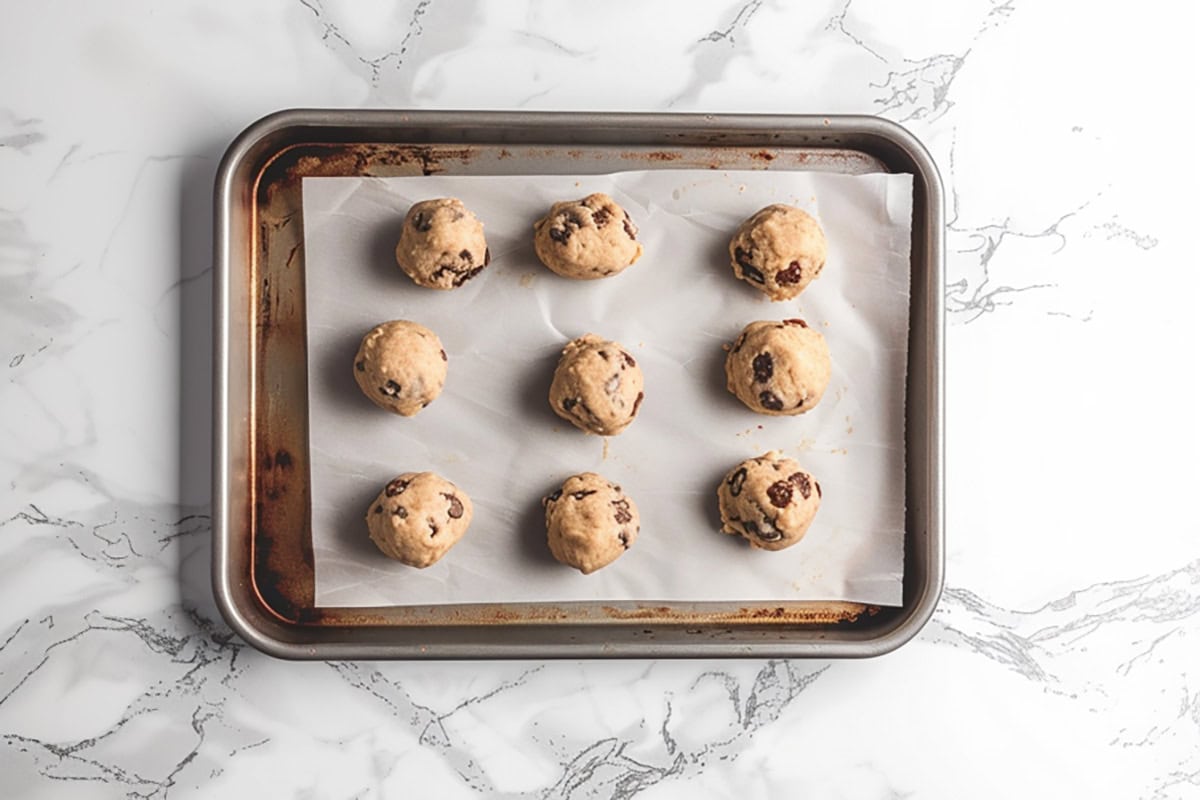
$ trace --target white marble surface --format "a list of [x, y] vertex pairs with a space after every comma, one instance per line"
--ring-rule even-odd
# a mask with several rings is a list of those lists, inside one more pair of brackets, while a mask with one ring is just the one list
[[[1200, 526], [1196, 510], [1200, 337], [1196, 316], [1197, 18], [1164, 0], [1121, 5], [1023, 0], [680, 3], [420, 2], [6, 3], [0, 13], [0, 575], [0, 793], [5, 797], [571, 797], [1040, 797], [1189, 798], [1200, 796]], [[904, 122], [932, 149], [951, 194], [948, 270], [948, 586], [936, 615], [919, 639], [890, 656], [867, 662], [644, 662], [419, 664], [297, 664], [274, 661], [242, 645], [220, 622], [208, 590], [210, 191], [217, 158], [233, 135], [262, 113], [291, 106], [865, 112]]]

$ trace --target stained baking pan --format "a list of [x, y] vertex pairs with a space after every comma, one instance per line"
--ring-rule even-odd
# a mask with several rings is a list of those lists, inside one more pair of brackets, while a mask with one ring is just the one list
[[[290, 110], [274, 114], [252, 125], [229, 146], [217, 176], [216, 193], [214, 340], [214, 593], [225, 619], [250, 645], [284, 658], [863, 657], [886, 653], [912, 638], [930, 618], [941, 591], [943, 574], [942, 379], [943, 294], [943, 198], [936, 167], [920, 143], [899, 125], [871, 117]], [[641, 602], [504, 603], [356, 608], [316, 607], [313, 564], [301, 180], [311, 176], [598, 174], [627, 169], [690, 168], [912, 173], [914, 181], [908, 361], [905, 407], [906, 498], [903, 597], [900, 607], [871, 607], [848, 602], [664, 603]]]

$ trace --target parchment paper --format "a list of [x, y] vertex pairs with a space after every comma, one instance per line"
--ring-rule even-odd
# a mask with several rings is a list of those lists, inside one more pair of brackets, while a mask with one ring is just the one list
[[[897, 606], [901, 600], [904, 493], [903, 427], [912, 192], [911, 176], [661, 170], [597, 176], [306, 178], [303, 183], [316, 604], [345, 606], [587, 600], [699, 601], [842, 600]], [[725, 390], [723, 347], [750, 321], [798, 316], [825, 333], [832, 353], [833, 380], [817, 409], [794, 419], [754, 415]], [[765, 553], [720, 532], [714, 492], [721, 477], [738, 460], [780, 448], [817, 476], [824, 490], [823, 504], [805, 540], [786, 551]], [[399, 472], [433, 470], [462, 487], [475, 502], [475, 518], [465, 538], [438, 564], [420, 571], [382, 557], [366, 535], [364, 513], [383, 484]], [[561, 346], [587, 331], [620, 341], [636, 356], [645, 373], [646, 395], [638, 418], [624, 433], [608, 439], [584, 434], [553, 415], [546, 398]], [[593, 470], [621, 484], [641, 509], [642, 529], [637, 543], [614, 564], [587, 577], [552, 560], [547, 549], [540, 499], [572, 473]], [[554, 201], [606, 191], [628, 210], [640, 228], [644, 257], [618, 277], [582, 282], [563, 280], [542, 267], [532, 249], [532, 225]], [[773, 201], [800, 205], [818, 218], [829, 239], [829, 259], [821, 276], [796, 300], [773, 303], [731, 275], [726, 247], [743, 218]], [[368, 328], [390, 319], [413, 319], [438, 333], [449, 355], [449, 378], [442, 396], [413, 419], [390, 415], [362, 397], [350, 373], [357, 345]], [[393, 253], [403, 215], [414, 201], [440, 196], [457, 196], [483, 220], [493, 259], [490, 268], [458, 290], [442, 292], [417, 287], [396, 266]]]

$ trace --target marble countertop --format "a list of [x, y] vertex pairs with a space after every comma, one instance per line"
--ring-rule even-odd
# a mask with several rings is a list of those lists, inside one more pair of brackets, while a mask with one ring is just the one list
[[[1200, 532], [1196, 514], [1200, 341], [1196, 313], [1196, 138], [1196, 12], [1159, 0], [1132, 7], [1028, 0], [941, 2], [701, 2], [651, 8], [635, 3], [334, 2], [80, 3], [9, 4], [0, 33], [0, 495], [0, 777], [5, 797], [565, 797], [1038, 797], [1191, 798], [1200, 796]], [[918, 640], [871, 661], [672, 661], [449, 663], [285, 663], [260, 654], [229, 633], [209, 591], [211, 190], [218, 158], [234, 135], [262, 114], [289, 107], [871, 113], [903, 123], [929, 146], [947, 185], [947, 584], [939, 609]]]

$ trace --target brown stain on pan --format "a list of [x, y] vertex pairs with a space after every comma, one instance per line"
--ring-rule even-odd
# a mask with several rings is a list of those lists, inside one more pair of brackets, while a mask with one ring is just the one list
[[682, 629], [691, 634], [730, 633], [738, 628], [766, 628], [788, 626], [821, 627], [851, 625], [863, 615], [872, 616], [881, 609], [874, 606], [861, 606], [855, 609], [828, 609], [746, 608], [736, 612], [687, 612], [669, 609], [664, 614], [607, 607], [598, 609], [600, 615], [550, 606], [510, 609], [500, 602], [489, 609], [460, 610], [453, 607], [393, 607], [375, 608], [294, 606], [285, 591], [269, 595], [273, 608], [286, 610], [287, 621], [317, 627], [393, 627], [416, 628], [465, 627], [497, 628], [509, 627], [574, 625], [586, 627], [603, 626], [648, 635]]
[[276, 501], [287, 492], [294, 473], [294, 459], [286, 449], [278, 449], [273, 454], [269, 453], [264, 457], [262, 465], [262, 481], [261, 485], [266, 499], [270, 501]]
[[290, 568], [286, 553], [276, 546], [276, 536], [263, 535], [265, 510], [262, 502], [255, 504], [255, 535], [253, 543], [254, 565], [254, 587], [264, 607], [275, 615], [287, 621], [298, 621], [303, 611], [304, 584], [298, 582], [294, 570]]
[[[479, 153], [479, 147], [442, 145], [385, 145], [366, 143], [297, 143], [282, 149], [268, 162], [259, 175], [256, 197], [261, 210], [278, 211], [278, 194], [298, 190], [300, 181], [307, 177], [382, 176], [395, 175], [430, 175], [445, 172], [447, 162], [455, 161], [464, 165], [472, 162]], [[287, 198], [286, 203], [294, 209], [298, 204], [298, 198]]]
[[253, 386], [253, 450], [248, 477], [253, 497], [252, 535], [250, 539], [253, 589], [265, 611], [287, 622], [296, 623], [315, 600], [314, 563], [310, 530], [306, 374], [307, 360], [302, 276], [304, 263], [300, 182], [296, 176], [306, 170], [354, 169], [366, 163], [351, 152], [327, 162], [326, 158], [336, 147], [300, 144], [275, 154], [259, 172], [254, 187], [254, 245], [249, 278], [255, 290], [252, 296], [254, 315], [250, 345], [256, 365]]
[[621, 158], [629, 160], [655, 162], [660, 163], [677, 161], [683, 158], [683, 154], [677, 151], [660, 150], [646, 152], [630, 151], [621, 153]]
[[612, 606], [602, 606], [602, 611], [608, 616], [614, 619], [635, 621], [665, 618], [672, 614], [672, 610], [669, 606], [648, 607], [629, 609], [625, 609]]
[[299, 620], [307, 624], [349, 626], [386, 626], [397, 625], [434, 627], [441, 626], [495, 626], [563, 623], [573, 621], [573, 617], [568, 611], [556, 606], [548, 605], [518, 609], [499, 604], [489, 606], [456, 607], [450, 606], [437, 608], [436, 613], [423, 606], [377, 608], [313, 607], [300, 610]]
[[[682, 626], [690, 633], [709, 633], [741, 626], [801, 625], [806, 626], [848, 625], [865, 615], [874, 615], [882, 609], [861, 603], [833, 602], [807, 602], [758, 607], [747, 606], [729, 610], [680, 609], [669, 606], [625, 607], [601, 606], [592, 610], [567, 608], [546, 604], [526, 603], [509, 606], [502, 603], [455, 607], [404, 606], [377, 608], [299, 608], [295, 618], [307, 625], [338, 626], [406, 626], [421, 627], [454, 626], [504, 626], [562, 624], [595, 625], [630, 624], [634, 627], [650, 624], [675, 628]], [[643, 633], [654, 633], [653, 628], [644, 628]]]
[[829, 601], [758, 607], [744, 607], [728, 612], [682, 612], [666, 606], [646, 607], [631, 609], [608, 606], [602, 607], [603, 612], [613, 620], [672, 623], [686, 622], [710, 624], [752, 624], [757, 623], [817, 625], [855, 622], [862, 614], [872, 615], [879, 611], [879, 607], [856, 603]]
[[257, 462], [255, 516], [253, 544], [254, 585], [263, 603], [271, 612], [286, 620], [295, 621], [302, 617], [304, 609], [312, 606], [314, 599], [314, 564], [310, 538], [304, 525], [297, 523], [308, 514], [301, 504], [306, 503], [308, 492], [302, 489], [302, 482], [307, 479], [300, 476], [296, 458], [288, 449], [274, 448], [266, 451]]
[[[532, 603], [512, 604], [478, 604], [459, 606], [407, 606], [362, 608], [309, 606], [297, 609], [296, 620], [304, 624], [320, 626], [373, 627], [403, 626], [408, 627], [494, 627], [540, 625], [620, 625], [623, 629], [654, 625], [677, 630], [686, 625], [688, 633], [709, 634], [741, 627], [802, 626], [810, 627], [852, 624], [863, 615], [872, 616], [881, 610], [878, 606], [839, 602], [804, 602], [766, 606], [725, 607], [719, 610], [699, 608], [677, 608], [665, 605], [639, 607], [606, 605], [581, 608]], [[649, 635], [661, 631], [645, 628], [641, 631]]]

